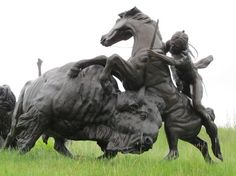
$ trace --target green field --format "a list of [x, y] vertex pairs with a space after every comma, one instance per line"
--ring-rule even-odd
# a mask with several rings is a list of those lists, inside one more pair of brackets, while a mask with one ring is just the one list
[[[206, 164], [200, 152], [190, 144], [180, 141], [179, 144], [179, 151], [180, 157], [174, 161], [163, 161], [162, 158], [168, 153], [168, 148], [164, 132], [162, 129], [159, 136], [152, 150], [150, 150], [142, 155], [120, 154], [114, 159], [110, 160], [98, 160], [95, 158], [102, 154], [95, 142], [84, 142], [84, 141], [69, 143], [68, 145], [73, 154], [78, 155], [77, 159], [72, 159], [64, 157], [56, 153], [53, 149], [53, 140], [47, 145], [43, 144], [41, 138], [37, 143], [35, 147], [26, 155], [21, 155], [14, 151], [0, 151], [0, 176], [54, 176], [70, 176], [74, 175], [79, 176], [107, 176], [111, 175], [120, 176], [171, 176], [188, 176], [192, 175], [201, 176], [232, 176], [236, 175], [236, 129], [220, 129], [219, 134], [224, 161], [223, 163], [216, 159], [211, 152], [211, 155], [215, 162], [215, 164]], [[206, 135], [204, 129], [200, 136], [210, 144], [208, 137]]]

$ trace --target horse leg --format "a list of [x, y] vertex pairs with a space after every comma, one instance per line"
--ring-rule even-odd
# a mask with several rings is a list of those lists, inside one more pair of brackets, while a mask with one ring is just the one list
[[31, 110], [26, 113], [21, 115], [18, 120], [17, 126], [16, 127], [19, 132], [19, 133], [17, 136], [17, 145], [21, 153], [25, 153], [29, 151], [35, 144], [35, 143], [37, 140], [42, 134], [46, 127], [49, 122], [48, 118], [45, 116], [35, 108], [33, 107]]
[[203, 124], [205, 127], [207, 133], [210, 137], [212, 145], [212, 148], [214, 155], [222, 161], [223, 161], [223, 158], [221, 153], [219, 141], [218, 136], [217, 127], [214, 122], [215, 116], [213, 110], [209, 108], [206, 109], [201, 103], [202, 95], [203, 93], [201, 79], [199, 78], [198, 80], [197, 78], [193, 86], [193, 99], [192, 97], [193, 102], [193, 106], [196, 111], [199, 112], [202, 118]]
[[100, 159], [110, 159], [114, 158], [117, 154], [119, 152], [113, 151], [108, 151], [106, 150], [107, 144], [107, 143], [100, 141], [99, 141], [96, 143], [100, 146], [101, 150], [105, 153], [97, 158]]
[[115, 75], [120, 81], [125, 82], [130, 84], [128, 85], [126, 85], [128, 89], [137, 89], [141, 87], [142, 84], [143, 86], [143, 75], [139, 72], [137, 70], [133, 65], [132, 63], [128, 62], [123, 59], [118, 55], [116, 54], [111, 55], [113, 56], [108, 57], [105, 67], [102, 73], [101, 72], [100, 80], [102, 87], [106, 90], [111, 91], [109, 87], [110, 85], [111, 84], [109, 79], [110, 75]]
[[198, 137], [196, 137], [189, 140], [185, 140], [190, 143], [196, 147], [200, 150], [203, 156], [205, 161], [209, 163], [213, 163], [213, 162], [210, 156], [208, 151], [208, 147], [207, 142]]
[[70, 152], [66, 147], [65, 145], [66, 141], [64, 138], [53, 138], [55, 139], [54, 148], [57, 152], [63, 155], [68, 157], [73, 158], [73, 156]]
[[165, 158], [163, 159], [168, 160], [173, 160], [178, 158], [179, 156], [177, 145], [178, 145], [178, 139], [176, 135], [176, 131], [172, 128], [166, 126], [166, 123], [165, 125], [165, 131], [167, 139], [167, 140], [169, 147], [169, 152]]
[[205, 127], [206, 131], [209, 136], [211, 140], [212, 145], [212, 149], [213, 153], [216, 157], [222, 161], [223, 161], [223, 157], [221, 152], [220, 145], [218, 137], [218, 131], [217, 127], [213, 121], [209, 121], [203, 120], [203, 124]]
[[102, 55], [100, 56], [98, 56], [92, 59], [82, 60], [79, 61], [75, 63], [69, 71], [68, 75], [70, 78], [74, 78], [77, 77], [80, 71], [85, 68], [92, 65], [100, 65], [104, 66], [106, 65], [107, 57]]

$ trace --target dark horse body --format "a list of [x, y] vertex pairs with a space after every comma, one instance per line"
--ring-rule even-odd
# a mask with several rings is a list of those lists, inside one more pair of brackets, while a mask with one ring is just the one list
[[[210, 162], [212, 161], [208, 151], [207, 143], [198, 137], [202, 125], [206, 126], [206, 130], [211, 139], [213, 152], [215, 156], [222, 160], [223, 159], [221, 153], [217, 133], [217, 128], [214, 123], [206, 123], [203, 119], [192, 107], [190, 101], [187, 96], [177, 91], [177, 90], [172, 81], [169, 68], [162, 59], [148, 57], [147, 51], [151, 45], [156, 23], [136, 8], [130, 10], [123, 13], [119, 14], [120, 17], [110, 32], [102, 37], [101, 42], [104, 46], [110, 46], [122, 40], [126, 40], [133, 36], [134, 38], [134, 43], [131, 58], [127, 61], [123, 60], [120, 56], [115, 54], [110, 57], [101, 56], [90, 60], [83, 60], [76, 63], [72, 68], [69, 74], [70, 77], [76, 77], [79, 71], [84, 68], [91, 65], [97, 64], [105, 66], [104, 70], [100, 77], [101, 85], [109, 91], [109, 75], [113, 74], [122, 81], [125, 89], [132, 90], [138, 90], [144, 85], [146, 89], [146, 94], [152, 95], [156, 95], [163, 98], [166, 104], [166, 107], [162, 115], [170, 151], [166, 157], [166, 159], [176, 159], [178, 156], [177, 144], [179, 139], [189, 142], [198, 148], [206, 161]], [[156, 48], [158, 52], [162, 52], [164, 45], [159, 30], [157, 30], [153, 47], [154, 49]], [[213, 111], [211, 116], [214, 116]]]

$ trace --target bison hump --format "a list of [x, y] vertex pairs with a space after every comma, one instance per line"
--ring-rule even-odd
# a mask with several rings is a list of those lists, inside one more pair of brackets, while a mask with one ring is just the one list
[[[60, 90], [54, 98], [53, 103], [54, 106], [53, 110], [56, 116], [63, 118], [74, 119], [78, 119], [82, 121], [87, 121], [85, 122], [92, 121], [90, 122], [96, 121], [96, 117], [103, 112], [105, 107], [107, 108], [107, 103], [111, 100], [111, 96], [107, 96], [104, 91], [100, 84], [99, 77], [103, 69], [103, 66], [92, 66], [87, 68], [80, 72], [80, 73], [76, 79], [67, 79]], [[117, 88], [116, 85], [113, 86], [114, 92]], [[113, 79], [115, 78], [110, 78]]]

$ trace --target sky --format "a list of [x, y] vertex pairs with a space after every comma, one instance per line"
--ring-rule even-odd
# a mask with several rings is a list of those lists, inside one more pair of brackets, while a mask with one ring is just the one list
[[43, 59], [42, 71], [44, 72], [55, 67], [61, 66], [69, 62], [92, 58], [102, 54], [109, 56], [116, 53], [127, 60], [131, 55], [133, 40], [126, 41], [118, 43], [111, 47], [105, 47], [100, 44], [100, 39], [102, 35], [107, 33], [115, 23], [119, 13], [129, 10], [135, 6], [154, 20], [159, 19], [159, 27], [164, 41], [170, 40], [171, 35], [177, 31], [185, 30], [189, 37], [189, 41], [197, 50], [199, 54], [195, 61], [211, 54], [215, 60], [205, 69], [199, 70], [204, 82], [205, 88], [203, 103], [206, 107], [211, 107], [215, 110], [216, 118], [215, 122], [220, 126], [231, 126], [236, 125], [236, 81], [235, 77], [236, 73], [236, 64], [234, 52], [235, 51], [236, 31], [235, 17], [236, 17], [235, 5], [233, 0], [199, 0], [195, 1], [191, 0], [145, 0], [147, 1], [139, 0], [87, 0], [83, 1], [75, 0], [0, 0], [0, 85], [8, 84], [18, 98], [21, 89], [24, 85], [26, 81], [36, 79], [38, 74], [36, 63], [38, 58]]

